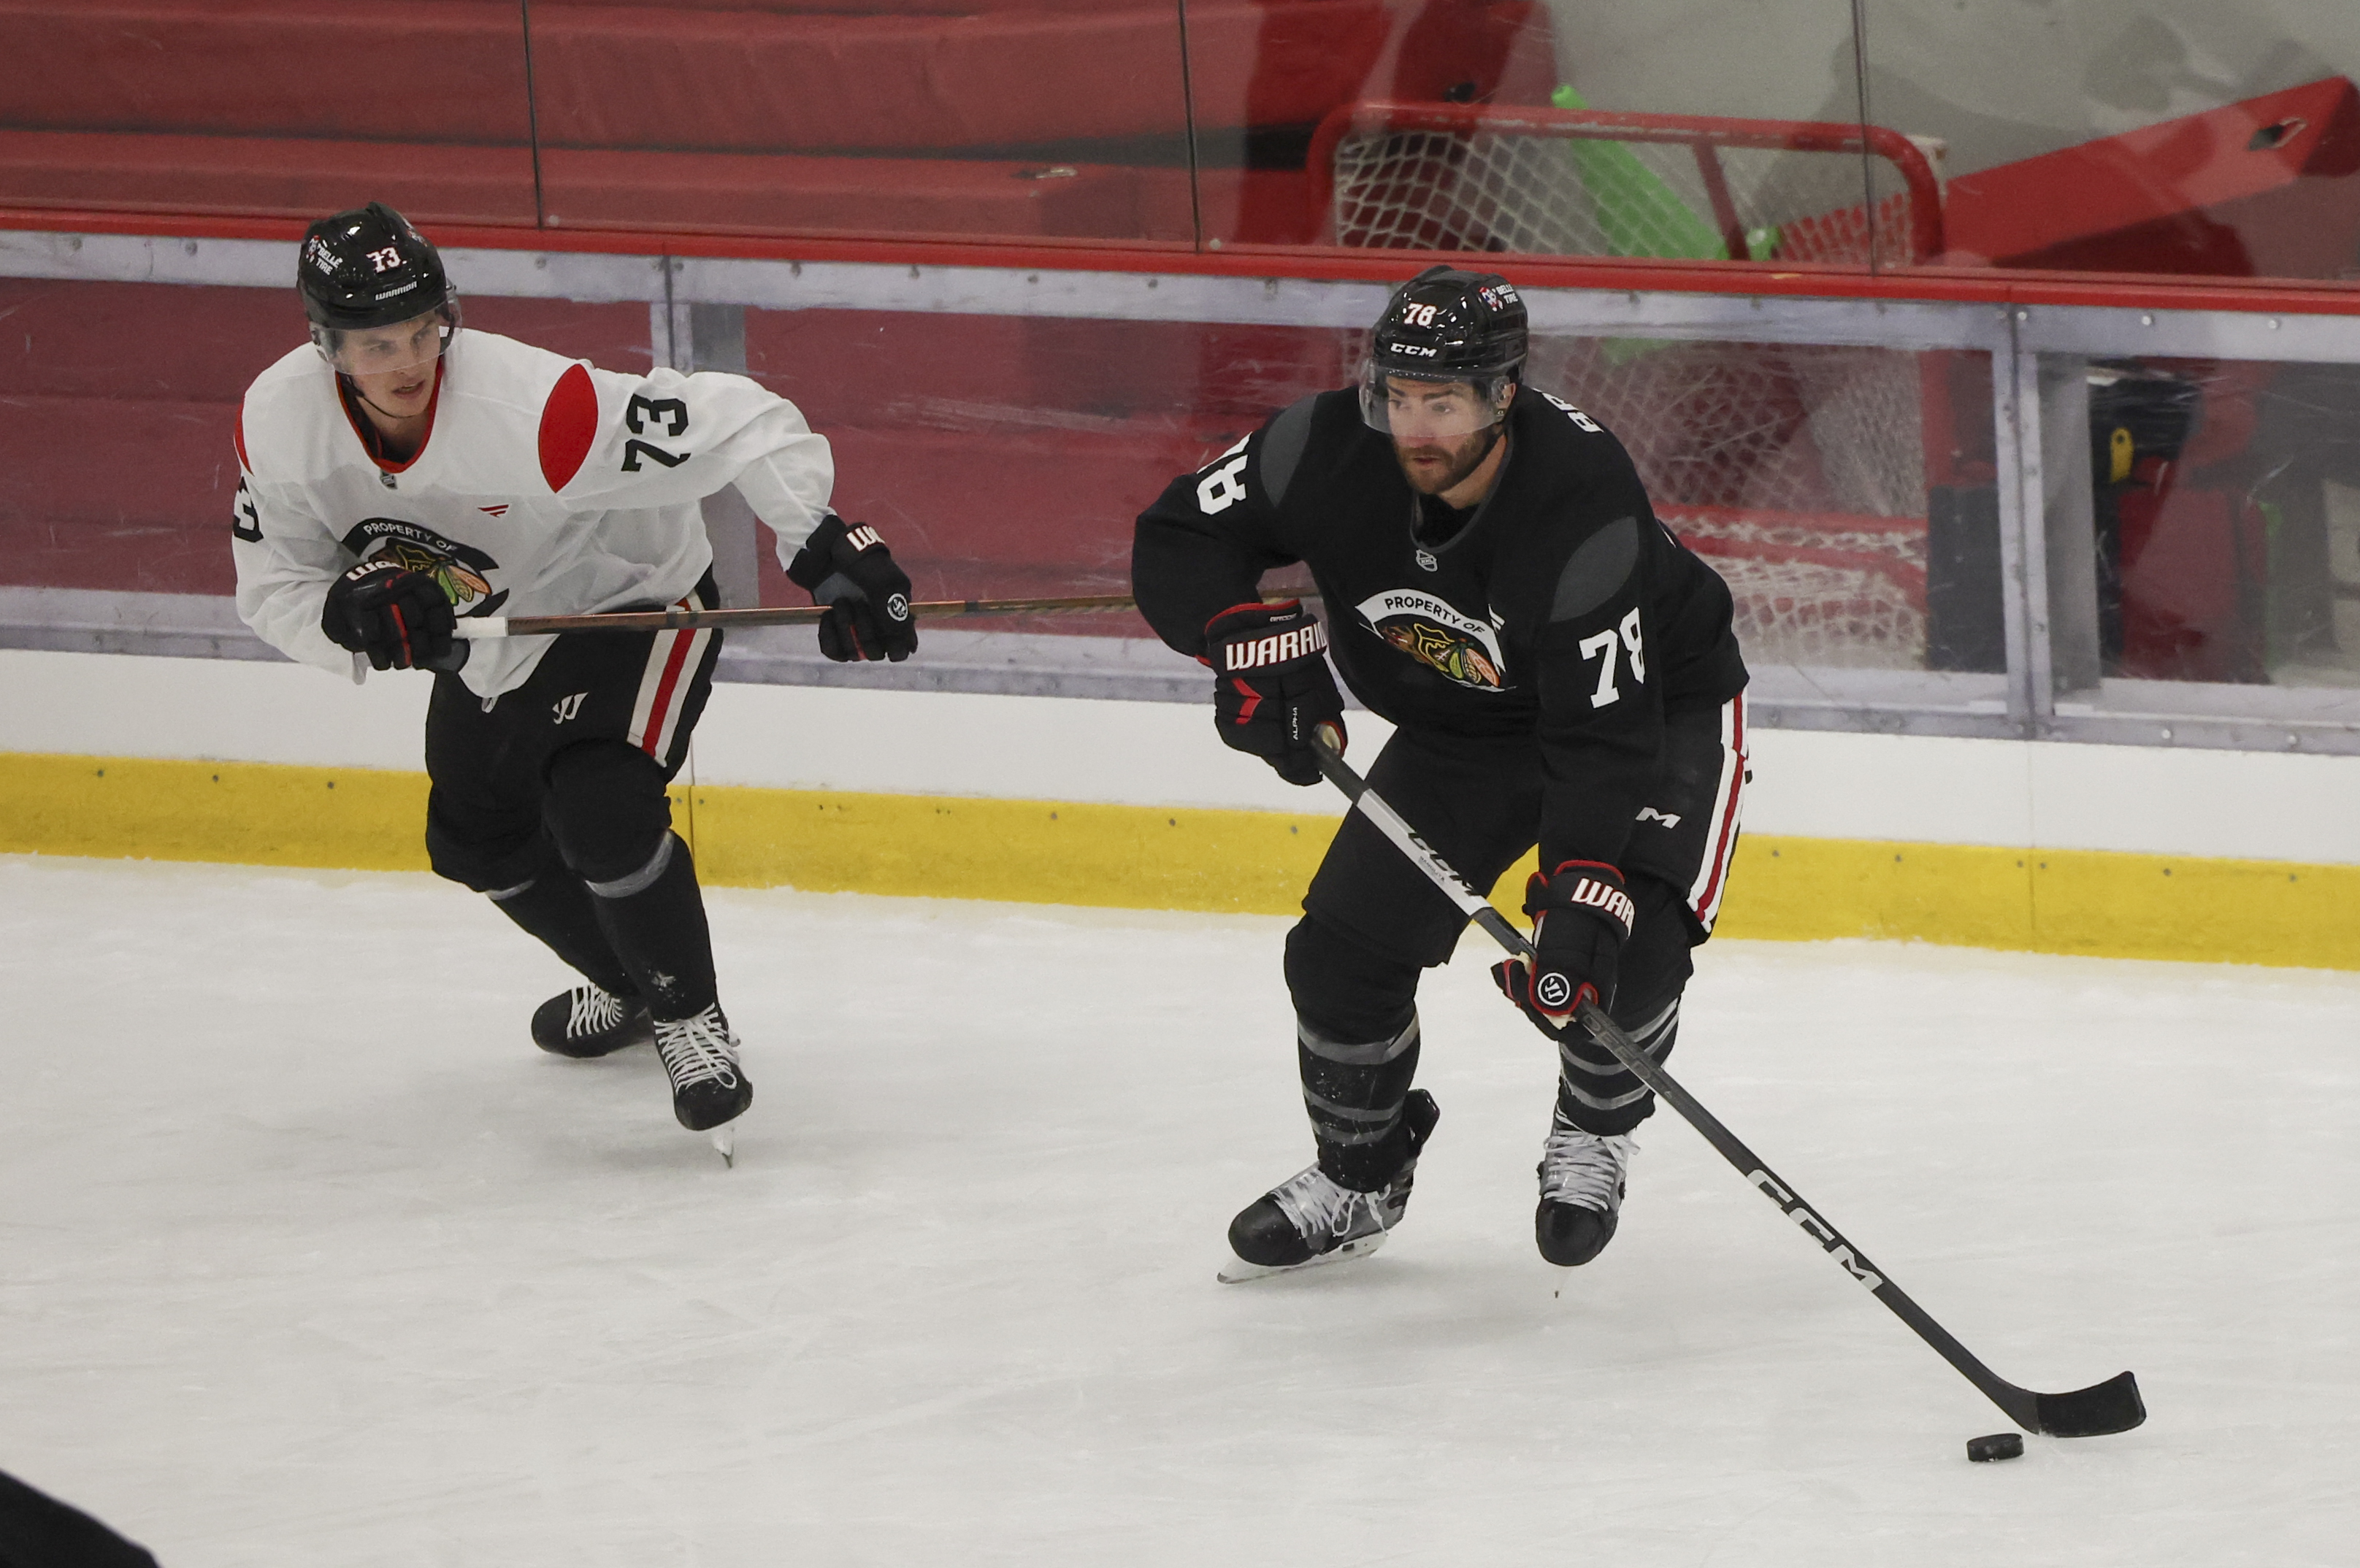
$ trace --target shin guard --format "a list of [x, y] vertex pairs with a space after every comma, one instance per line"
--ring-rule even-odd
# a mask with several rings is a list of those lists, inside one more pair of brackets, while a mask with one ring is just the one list
[[659, 1020], [689, 1018], [716, 1003], [716, 987], [709, 930], [687, 844], [667, 831], [645, 866], [622, 877], [605, 882], [586, 882], [600, 928], [653, 1015]]
[[524, 883], [487, 893], [497, 909], [595, 985], [618, 996], [632, 997], [639, 989], [611, 944], [599, 920], [593, 898], [580, 880], [552, 856], [539, 876]]
[[[1611, 1053], [1577, 1024], [1566, 1030], [1559, 1040], [1561, 1077], [1557, 1101], [1560, 1116], [1573, 1127], [1601, 1137], [1627, 1133], [1654, 1112], [1654, 1094]], [[1645, 1055], [1660, 1064], [1666, 1059], [1677, 1039], [1681, 995], [1676, 991], [1668, 1000], [1640, 1008], [1613, 1007], [1611, 1013]]]
[[1306, 1105], [1315, 1131], [1320, 1170], [1341, 1188], [1370, 1192], [1389, 1184], [1414, 1155], [1412, 1136], [1404, 1114], [1418, 1056], [1419, 1029], [1415, 1012], [1393, 1035], [1365, 1041], [1340, 1040], [1321, 1033], [1306, 1021], [1298, 1018], [1298, 1057]]

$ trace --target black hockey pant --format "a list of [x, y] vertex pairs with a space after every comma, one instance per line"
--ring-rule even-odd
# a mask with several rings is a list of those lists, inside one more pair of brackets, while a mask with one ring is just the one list
[[[1408, 1158], [1403, 1104], [1414, 1079], [1421, 1040], [1414, 999], [1422, 970], [1449, 961], [1468, 918], [1362, 816], [1348, 814], [1305, 897], [1306, 914], [1287, 937], [1284, 969], [1297, 1014], [1298, 1064], [1323, 1171], [1345, 1187], [1370, 1191], [1387, 1183]], [[1610, 1013], [1653, 1059], [1663, 1061], [1676, 1041], [1681, 993], [1692, 971], [1690, 950], [1710, 935], [1734, 848], [1746, 768], [1743, 697], [1719, 708], [1666, 716], [1666, 766], [1634, 827], [1621, 866], [1638, 914], [1622, 952]], [[1544, 781], [1532, 744], [1491, 742], [1401, 730], [1367, 771], [1371, 785], [1444, 859], [1477, 887], [1489, 887], [1535, 843]], [[1627, 1132], [1653, 1112], [1653, 1095], [1602, 1048], [1579, 1034], [1560, 1043], [1559, 1111], [1575, 1126], [1601, 1136]]]
[[[486, 703], [450, 673], [437, 676], [426, 725], [426, 758], [431, 785], [426, 838], [433, 870], [489, 896], [503, 912], [594, 983], [619, 996], [644, 998], [657, 1018], [691, 1017], [717, 999], [709, 933], [689, 849], [672, 833], [667, 785], [686, 757], [689, 738], [706, 702], [722, 635], [716, 630], [561, 635], [522, 685]], [[707, 608], [718, 601], [709, 575], [683, 604]]]

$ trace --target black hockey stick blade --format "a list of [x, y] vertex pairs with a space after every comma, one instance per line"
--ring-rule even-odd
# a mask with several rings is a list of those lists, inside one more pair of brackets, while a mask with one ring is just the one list
[[[2040, 1393], [2016, 1386], [1994, 1373], [1770, 1169], [1593, 1002], [1583, 1000], [1576, 1012], [1580, 1027], [1691, 1126], [1854, 1281], [1864, 1288], [2023, 1429], [2065, 1438], [2125, 1432], [2142, 1423], [2147, 1414], [2131, 1372], [2090, 1388], [2062, 1394]], [[1314, 735], [1314, 751], [1322, 772], [1385, 837], [1510, 954], [1534, 957], [1531, 945], [1342, 759], [1332, 726], [1322, 725]]]
[[2035, 1395], [2038, 1432], [2060, 1438], [2114, 1434], [2131, 1430], [2142, 1424], [2147, 1415], [2134, 1374], [2128, 1370], [2092, 1387], [2067, 1393]]

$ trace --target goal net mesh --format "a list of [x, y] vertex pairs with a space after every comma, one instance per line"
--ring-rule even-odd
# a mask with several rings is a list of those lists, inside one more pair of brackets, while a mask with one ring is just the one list
[[1346, 135], [1335, 147], [1332, 224], [1337, 244], [1371, 247], [1618, 256], [1868, 264], [1882, 246], [1885, 262], [1906, 261], [1911, 197], [1905, 190], [1881, 194], [1872, 223], [1860, 154], [1765, 147], [1614, 141], [1481, 130], [1382, 130]]
[[[1528, 380], [1575, 401], [1613, 430], [1631, 452], [1662, 518], [1724, 576], [1737, 599], [1739, 633], [1754, 662], [1919, 669], [1926, 653], [1927, 465], [1919, 356], [1884, 348], [1535, 336]], [[1736, 139], [1721, 138], [1710, 121], [1622, 115], [1678, 140], [1608, 140], [1575, 117], [1470, 112], [1466, 125], [1398, 124], [1361, 104], [1333, 140], [1330, 221], [1339, 244], [1377, 247], [1703, 259], [1739, 257], [1863, 264], [1925, 234], [1913, 206], [1934, 199], [1921, 162], [1914, 180], [1883, 158], [1781, 144], [1755, 121]], [[1412, 120], [1447, 119], [1448, 110], [1423, 109]]]

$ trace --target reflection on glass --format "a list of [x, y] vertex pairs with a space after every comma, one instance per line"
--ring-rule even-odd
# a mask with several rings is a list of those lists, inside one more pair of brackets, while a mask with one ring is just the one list
[[[1363, 333], [1330, 330], [836, 310], [748, 311], [746, 335], [748, 373], [797, 404], [831, 443], [837, 467], [836, 506], [883, 532], [923, 599], [1127, 593], [1132, 520], [1176, 474], [1200, 466], [1295, 398], [1350, 382]], [[1119, 617], [1062, 616], [1042, 630], [1147, 635], [1129, 614]], [[802, 603], [805, 597], [766, 562], [765, 603]]]
[[[306, 340], [307, 323], [290, 278], [289, 288], [225, 288], [25, 279], [0, 279], [0, 312], [11, 329], [0, 337], [14, 419], [0, 425], [0, 586], [223, 595], [235, 588], [227, 535], [240, 474], [233, 441], [241, 398], [253, 377]], [[455, 353], [464, 354], [468, 331], [499, 332], [622, 369], [650, 364], [648, 308], [469, 296]]]
[[897, 4], [863, 0], [821, 5], [770, 0], [651, 5], [605, 0], [538, 0], [530, 7], [535, 104], [546, 222], [558, 227], [996, 239], [1076, 238], [1184, 244], [1195, 241], [1178, 9], [1173, 0], [1102, 5], [1091, 0]]
[[[2001, 669], [1995, 506], [1991, 506], [1988, 355], [1909, 354], [1884, 349], [1537, 337], [1532, 365], [1534, 385], [1573, 399], [1616, 433], [1632, 453], [1661, 519], [1720, 571], [1736, 596], [1738, 633], [1749, 661], [1896, 669]], [[1958, 513], [1989, 510], [1989, 532], [1959, 539]]]
[[[1365, 334], [1347, 331], [809, 310], [748, 312], [748, 365], [759, 379], [800, 405], [836, 452], [839, 505], [884, 531], [924, 598], [1122, 592], [1133, 517], [1174, 474], [1200, 466], [1295, 398], [1351, 382]], [[1629, 447], [1661, 517], [1732, 584], [1745, 651], [1752, 661], [1897, 669], [1998, 670], [2003, 660], [1988, 354], [1535, 336], [1529, 384], [1580, 404]], [[1045, 630], [1137, 633], [1137, 624], [1085, 626], [1069, 617]], [[796, 600], [773, 572], [765, 602]]]
[[1326, 213], [1310, 166], [1312, 137], [1330, 114], [1364, 100], [1416, 103], [1545, 105], [1558, 79], [1550, 10], [1529, 0], [1271, 0], [1254, 5], [1198, 2], [1186, 11], [1194, 144], [1203, 230], [1207, 244], [1308, 244], [1319, 241]]
[[[1251, 37], [1225, 25], [1222, 7], [1192, 5], [1187, 16], [1202, 220], [1208, 244], [1307, 244], [1610, 256], [1901, 265], [1940, 252], [1939, 146], [1874, 129], [1864, 142], [1851, 58], [1851, 11], [1844, 0], [1706, 1], [1671, 9], [1507, 0], [1274, 0]], [[1306, 21], [1324, 17], [1321, 49], [1306, 49]]]
[[1870, 0], [1866, 9], [1869, 99], [1875, 120], [1948, 144], [1946, 223], [1952, 265], [2329, 279], [2360, 278], [2360, 9], [2340, 0], [2294, 0], [2267, 6], [2234, 0], [2105, 0], [2033, 7], [2005, 0]]
[[[1847, 125], [1591, 112], [1572, 88], [1558, 88], [1550, 110], [1361, 102], [1335, 110], [1314, 133], [1308, 167], [1324, 239], [1345, 245], [1637, 257], [1899, 265], [1933, 259], [1944, 250], [1938, 180], [1925, 150], [1892, 131]], [[1863, 164], [1878, 169], [1878, 201], [1864, 200]]]
[[224, 594], [234, 590], [227, 529], [239, 479], [232, 436], [245, 385], [275, 359], [304, 342], [305, 322], [293, 291], [14, 279], [0, 281], [0, 306], [11, 329], [0, 338], [15, 418], [0, 430], [0, 586]]
[[152, 0], [144, 5], [11, 5], [0, 17], [0, 205], [313, 217], [377, 198], [418, 220], [530, 224], [536, 219], [522, 16], [514, 5], [429, 5], [398, 8]]
[[2090, 368], [2090, 432], [2097, 561], [2098, 642], [2103, 675], [2157, 680], [2360, 685], [2360, 366], [2154, 360], [2111, 362]]

